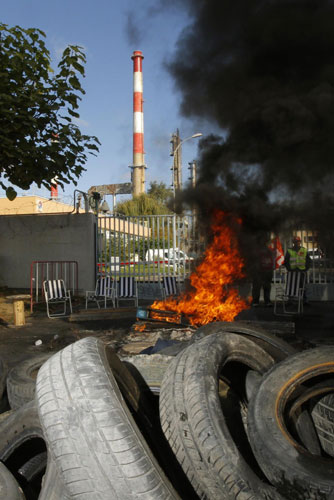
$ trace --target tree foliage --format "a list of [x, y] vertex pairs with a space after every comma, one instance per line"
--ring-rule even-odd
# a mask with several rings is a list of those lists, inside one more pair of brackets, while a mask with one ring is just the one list
[[172, 213], [166, 204], [172, 193], [163, 182], [160, 183], [152, 182], [147, 194], [143, 194], [135, 197], [132, 199], [117, 204], [115, 211], [120, 214], [128, 216], [149, 215], [164, 215]]
[[168, 201], [172, 198], [173, 194], [173, 192], [171, 188], [167, 188], [166, 184], [163, 182], [158, 183], [157, 181], [150, 182], [150, 186], [148, 190], [148, 195], [152, 197], [163, 204], [167, 205]]
[[76, 180], [85, 169], [87, 154], [97, 154], [99, 141], [96, 137], [83, 135], [73, 120], [79, 118], [78, 108], [81, 94], [85, 94], [79, 79], [85, 76], [84, 66], [86, 59], [82, 47], [69, 45], [64, 51], [56, 73], [50, 69], [51, 59], [50, 54], [44, 43], [45, 34], [39, 29], [24, 29], [18, 26], [11, 28], [0, 22], [0, 186], [7, 191], [8, 198], [15, 196], [15, 189], [8, 187], [8, 183], [28, 190], [32, 183], [49, 188], [51, 180], [56, 177], [59, 185], [72, 181], [76, 185]]

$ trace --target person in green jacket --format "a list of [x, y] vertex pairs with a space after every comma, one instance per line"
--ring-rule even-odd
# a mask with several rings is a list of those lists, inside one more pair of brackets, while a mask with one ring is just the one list
[[[306, 278], [306, 274], [311, 265], [311, 260], [308, 254], [307, 249], [301, 246], [301, 238], [298, 236], [294, 236], [292, 242], [293, 243], [292, 247], [288, 249], [285, 255], [284, 262], [286, 269], [290, 272], [298, 272], [302, 273], [301, 283], [301, 287], [302, 287]], [[304, 292], [304, 304], [308, 304], [306, 297], [306, 292]]]

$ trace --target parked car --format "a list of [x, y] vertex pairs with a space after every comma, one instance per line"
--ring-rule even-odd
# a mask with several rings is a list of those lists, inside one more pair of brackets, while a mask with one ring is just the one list
[[316, 248], [308, 250], [308, 254], [311, 259], [314, 260], [319, 260], [324, 258], [325, 257], [324, 254], [320, 248]]
[[159, 261], [157, 260], [166, 261], [170, 261], [168, 262], [175, 261], [181, 263], [188, 260], [193, 260], [193, 258], [189, 257], [186, 253], [181, 250], [177, 248], [172, 248], [168, 249], [150, 249], [146, 252], [145, 256], [145, 260], [150, 262]]
[[322, 250], [319, 248], [315, 248], [313, 249], [309, 249], [308, 252], [308, 256], [310, 257], [312, 264], [314, 268], [323, 268], [328, 267], [329, 263], [329, 261]]

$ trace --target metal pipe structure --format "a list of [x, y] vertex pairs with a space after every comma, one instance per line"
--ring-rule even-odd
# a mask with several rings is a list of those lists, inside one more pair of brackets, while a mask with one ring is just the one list
[[[191, 136], [179, 142], [175, 149], [174, 149], [172, 153], [173, 157], [173, 165], [172, 169], [173, 173], [173, 194], [175, 198], [176, 191], [182, 187], [181, 185], [176, 185], [175, 180], [176, 161], [177, 153], [183, 144], [187, 141], [191, 139], [200, 137], [204, 134], [200, 133], [196, 133]], [[180, 173], [179, 178], [181, 178], [181, 174]], [[180, 168], [181, 170], [181, 166], [180, 164]]]
[[145, 192], [145, 170], [146, 168], [144, 160], [144, 129], [143, 106], [143, 81], [142, 64], [143, 56], [141, 51], [134, 51], [132, 56], [133, 64], [133, 165], [130, 167], [132, 170], [131, 178], [132, 182], [132, 192], [133, 196], [137, 196]]
[[188, 169], [190, 170], [190, 176], [189, 178], [191, 186], [192, 187], [194, 188], [196, 185], [197, 167], [196, 162], [194, 159], [193, 161], [188, 163], [189, 165]]

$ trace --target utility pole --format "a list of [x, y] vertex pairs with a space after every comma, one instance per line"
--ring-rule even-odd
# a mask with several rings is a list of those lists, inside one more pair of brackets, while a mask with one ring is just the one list
[[172, 149], [170, 154], [173, 158], [173, 165], [171, 169], [172, 170], [173, 190], [174, 196], [176, 191], [182, 189], [182, 173], [181, 150], [181, 141], [179, 133], [179, 129], [177, 129], [176, 133], [173, 134], [171, 139]]

